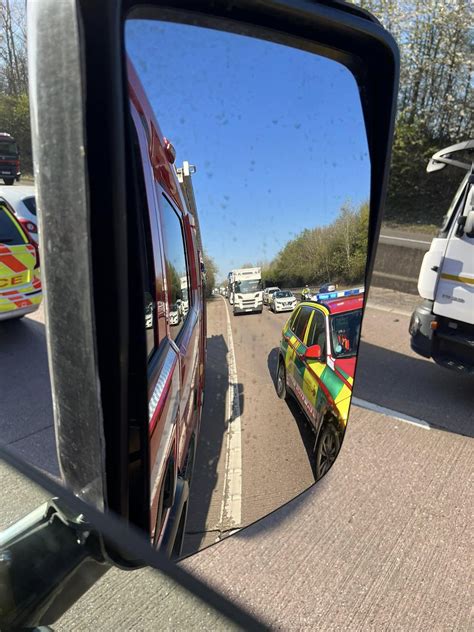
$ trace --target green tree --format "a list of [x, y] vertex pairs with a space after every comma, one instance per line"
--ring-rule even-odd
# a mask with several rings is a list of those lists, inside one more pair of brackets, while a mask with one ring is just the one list
[[345, 284], [362, 282], [365, 271], [367, 249], [369, 206], [367, 202], [355, 208], [347, 201], [342, 207], [338, 216], [333, 223], [328, 226], [305, 230], [287, 243], [271, 262], [262, 269], [262, 275], [266, 284], [274, 283], [284, 287], [294, 287], [306, 284], [319, 285], [325, 282], [334, 281]]
[[205, 270], [205, 288], [204, 292], [206, 297], [208, 298], [212, 295], [212, 291], [216, 285], [217, 271], [217, 267], [213, 259], [208, 255], [204, 253], [203, 258]]
[[460, 170], [449, 167], [433, 174], [426, 174], [426, 164], [435, 151], [469, 138], [474, 131], [474, 86], [472, 79], [474, 68], [472, 14], [472, 0], [361, 0], [357, 0], [357, 4], [371, 11], [394, 36], [400, 48], [401, 62], [400, 84], [397, 119], [385, 220], [399, 224], [439, 224], [462, 177]]

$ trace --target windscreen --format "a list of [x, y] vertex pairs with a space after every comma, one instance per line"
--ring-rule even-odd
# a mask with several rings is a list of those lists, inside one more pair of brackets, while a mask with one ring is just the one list
[[362, 310], [353, 310], [355, 311], [332, 315], [330, 319], [331, 325], [331, 334], [332, 350], [334, 357], [338, 358], [347, 357], [354, 357], [357, 353], [361, 322]]
[[237, 293], [246, 293], [257, 292], [262, 290], [262, 280], [244, 280], [242, 281], [236, 281], [234, 284], [234, 291]]
[[15, 141], [7, 140], [0, 140], [0, 155], [16, 157], [18, 154], [18, 150], [17, 145]]
[[293, 296], [291, 292], [289, 291], [278, 291], [274, 293], [275, 298], [290, 298]]

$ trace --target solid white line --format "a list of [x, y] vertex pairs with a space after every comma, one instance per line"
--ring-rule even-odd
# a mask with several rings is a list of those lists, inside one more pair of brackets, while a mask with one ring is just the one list
[[[226, 418], [227, 427], [225, 440], [226, 444], [226, 449], [223, 494], [220, 516], [220, 527], [224, 532], [231, 529], [238, 530], [241, 526], [242, 480], [241, 420], [237, 370], [230, 317], [226, 299], [223, 298], [225, 305], [227, 321], [227, 341], [228, 347], [227, 360], [229, 384], [226, 397]], [[222, 533], [218, 538], [222, 538]]]
[[376, 304], [372, 302], [369, 300], [367, 303], [367, 307], [369, 308], [378, 310], [404, 316], [411, 316], [411, 312], [410, 312], [406, 310], [400, 310], [393, 308]]
[[422, 244], [431, 245], [431, 241], [426, 241], [414, 239], [399, 237], [392, 236], [380, 234], [380, 238], [391, 239], [397, 240], [399, 241], [403, 241]]
[[406, 423], [420, 427], [427, 430], [431, 429], [429, 423], [421, 419], [415, 418], [395, 410], [380, 406], [354, 396], [352, 399], [352, 403], [357, 406], [370, 410]]

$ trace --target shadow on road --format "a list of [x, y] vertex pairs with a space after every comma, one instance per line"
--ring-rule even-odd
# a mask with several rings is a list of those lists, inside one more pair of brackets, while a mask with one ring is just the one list
[[[213, 543], [219, 535], [219, 522], [221, 515], [222, 491], [217, 487], [223, 483], [219, 478], [224, 476], [225, 456], [223, 443], [227, 426], [226, 398], [229, 385], [229, 374], [227, 361], [228, 347], [222, 334], [207, 338], [206, 385], [205, 398], [190, 497], [185, 539], [183, 547], [183, 556], [189, 555]], [[237, 384], [240, 411], [243, 411], [244, 401], [243, 384]]]
[[[314, 457], [315, 435], [308, 421], [302, 412], [298, 404], [291, 395], [287, 399], [286, 403], [296, 423], [301, 436], [302, 442], [305, 448], [314, 477], [315, 475], [315, 461]], [[274, 347], [268, 356], [267, 360], [267, 364], [273, 385], [276, 390], [276, 376], [278, 356], [279, 349]]]
[[362, 341], [360, 348], [354, 395], [375, 404], [401, 412], [416, 418], [420, 417], [431, 426], [451, 432], [474, 437], [473, 400], [472, 392], [473, 384], [472, 379], [441, 367], [429, 360], [407, 355]]
[[25, 460], [55, 476], [59, 475], [53, 424], [53, 416], [44, 324], [28, 318], [0, 322], [0, 379], [1, 395], [0, 418], [0, 440], [19, 453]]

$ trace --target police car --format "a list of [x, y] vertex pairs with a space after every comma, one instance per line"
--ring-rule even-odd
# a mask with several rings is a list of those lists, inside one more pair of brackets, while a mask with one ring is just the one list
[[348, 418], [359, 341], [364, 295], [364, 287], [350, 290], [316, 294], [311, 300], [299, 304], [283, 328], [278, 358], [276, 387], [278, 396], [285, 400], [289, 394], [294, 396], [315, 432], [315, 479], [321, 478], [331, 467], [339, 452]]
[[0, 321], [13, 318], [20, 318], [27, 314], [37, 310], [42, 300], [42, 290], [39, 265], [39, 256], [37, 247], [4, 201], [0, 200]]

